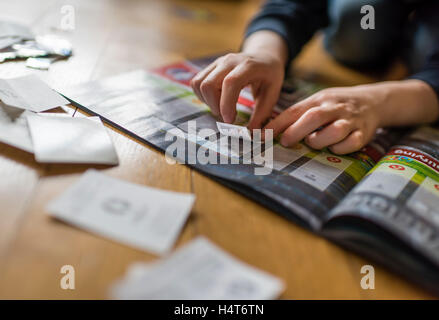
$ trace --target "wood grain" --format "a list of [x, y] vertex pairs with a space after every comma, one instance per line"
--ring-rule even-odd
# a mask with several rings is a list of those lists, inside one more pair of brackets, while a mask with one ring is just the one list
[[[115, 167], [101, 166], [94, 167], [109, 175], [136, 183], [169, 190], [196, 193], [197, 200], [177, 245], [184, 243], [198, 235], [204, 235], [241, 260], [280, 277], [286, 282], [286, 289], [281, 298], [286, 299], [395, 299], [399, 298], [410, 299], [429, 298], [428, 294], [376, 265], [376, 289], [367, 291], [360, 289], [360, 267], [371, 263], [289, 222], [257, 204], [182, 165], [168, 165], [162, 154], [114, 129], [108, 128], [117, 150], [121, 164]], [[139, 68], [149, 68], [183, 59], [238, 50], [246, 22], [257, 9], [260, 1], [213, 1], [190, 0], [144, 1], [138, 0], [48, 1], [17, 0], [0, 6], [0, 12], [9, 18], [30, 23], [37, 33], [54, 32], [70, 40], [74, 47], [74, 55], [68, 60], [55, 63], [49, 71], [33, 71], [25, 68], [24, 62], [10, 62], [0, 65], [0, 76], [4, 77], [35, 72], [56, 88]], [[0, 143], [0, 298], [75, 299], [109, 298], [109, 289], [114, 281], [123, 275], [129, 265], [137, 261], [152, 261], [159, 257], [111, 241], [67, 225], [49, 217], [45, 209], [48, 202], [62, 192], [90, 167], [85, 165], [37, 164], [31, 155]], [[339, 66], [322, 50], [320, 40], [317, 36], [299, 58], [295, 66], [295, 71], [338, 86], [375, 81], [377, 75], [365, 75]], [[76, 13], [76, 29], [71, 32], [60, 32], [57, 28], [60, 17], [60, 7], [65, 4], [73, 5]], [[61, 290], [59, 283], [61, 278], [60, 267], [67, 264], [74, 266], [76, 273], [76, 290]], [[191, 19], [181, 13], [184, 9], [202, 10], [207, 17]], [[384, 78], [398, 78], [405, 71], [396, 65]], [[74, 116], [85, 116], [77, 111]]]

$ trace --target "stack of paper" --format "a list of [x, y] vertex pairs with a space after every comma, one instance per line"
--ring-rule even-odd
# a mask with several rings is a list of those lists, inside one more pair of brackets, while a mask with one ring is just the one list
[[47, 210], [55, 217], [66, 222], [116, 241], [144, 250], [160, 254], [168, 252], [174, 244], [191, 210], [194, 200], [194, 195], [160, 190], [134, 184], [109, 177], [94, 170], [88, 170], [81, 178], [58, 198], [50, 203]]
[[10, 79], [0, 79], [0, 100], [2, 100], [4, 104], [36, 112], [40, 112], [69, 104], [69, 101], [57, 93], [49, 87], [35, 75], [28, 75], [26, 76]]
[[29, 152], [34, 152], [36, 161], [48, 163], [52, 162], [71, 163], [106, 164], [113, 165], [118, 164], [118, 157], [110, 137], [101, 121], [98, 117], [83, 118], [73, 117], [64, 114], [50, 113], [35, 113], [70, 104], [67, 100], [49, 87], [35, 75], [31, 75], [12, 79], [0, 79], [0, 137], [0, 141]]
[[47, 35], [35, 37], [27, 26], [8, 21], [0, 21], [0, 63], [8, 60], [21, 59], [26, 59], [26, 66], [31, 68], [44, 69], [48, 69], [51, 63], [57, 60], [66, 58], [72, 55], [72, 45], [66, 40], [54, 35]]
[[205, 238], [200, 237], [160, 262], [149, 264], [137, 264], [129, 270], [125, 278], [117, 282], [112, 289], [111, 294], [114, 298], [121, 299], [181, 299], [186, 300], [195, 299], [199, 300], [222, 299], [232, 300], [239, 299], [273, 299], [278, 297], [283, 290], [284, 286], [281, 280], [266, 273], [258, 270], [237, 260], [213, 244]]
[[28, 152], [33, 152], [33, 146], [28, 127], [26, 117], [30, 112], [25, 110], [13, 107], [10, 107], [0, 102], [0, 142], [5, 143]]
[[217, 122], [217, 126], [220, 133], [226, 136], [229, 136], [246, 140], [251, 141], [252, 139], [250, 132], [250, 131], [247, 127], [243, 126], [225, 123], [221, 122]]
[[73, 118], [68, 115], [41, 114], [27, 115], [28, 123], [33, 143], [35, 158], [38, 162], [51, 163], [76, 163], [103, 164], [114, 165], [118, 164], [118, 157], [113, 146], [113, 143], [99, 117], [79, 118]]
[[8, 21], [0, 21], [0, 50], [8, 47], [16, 43], [20, 42], [24, 40], [28, 40], [33, 39], [34, 36], [28, 27], [20, 24]]

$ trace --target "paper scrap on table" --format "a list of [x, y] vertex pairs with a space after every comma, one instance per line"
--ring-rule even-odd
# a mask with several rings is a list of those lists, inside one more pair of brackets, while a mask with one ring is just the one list
[[118, 281], [113, 287], [111, 293], [116, 299], [157, 299], [198, 300], [225, 299], [229, 300], [242, 299], [246, 300], [255, 299], [273, 299], [278, 297], [284, 289], [283, 282], [279, 279], [242, 262], [233, 257], [203, 237], [199, 237], [163, 260], [153, 263], [145, 264], [142, 271], [142, 264], [137, 264], [124, 279]]
[[139, 185], [123, 181], [105, 175], [95, 170], [88, 170], [81, 178], [58, 198], [49, 203], [47, 210], [55, 217], [76, 226], [142, 250], [149, 251], [159, 254], [165, 253], [172, 248], [192, 208], [195, 196], [191, 194], [167, 191]]
[[13, 107], [7, 106], [0, 102], [0, 141], [7, 144], [31, 153], [33, 152], [33, 146], [26, 118], [31, 112], [21, 109]]
[[70, 102], [53, 90], [44, 82], [34, 75], [29, 75], [21, 77], [8, 79], [0, 79], [0, 98], [5, 104], [19, 108], [25, 109], [36, 112], [40, 112], [69, 104]]
[[4, 38], [0, 38], [0, 50], [7, 48], [17, 43], [23, 41], [19, 38], [15, 37], [6, 37]]
[[15, 52], [0, 52], [0, 63], [4, 62], [4, 61], [13, 59], [17, 58], [17, 56]]
[[62, 57], [67, 57], [71, 56], [73, 51], [72, 44], [68, 41], [55, 35], [49, 35], [37, 36], [35, 40], [37, 46], [42, 49], [46, 51], [49, 55], [53, 56]]
[[42, 70], [48, 70], [51, 64], [55, 61], [59, 59], [59, 57], [34, 57], [36, 58], [32, 57], [26, 60], [26, 67]]
[[102, 123], [99, 117], [92, 117], [82, 118], [59, 114], [55, 116], [52, 114], [32, 114], [27, 117], [28, 123], [34, 148], [35, 159], [39, 162], [50, 163], [79, 163], [116, 165], [119, 161], [112, 141], [105, 127]]
[[20, 24], [15, 22], [7, 21], [3, 21], [5, 20], [1, 21], [0, 22], [0, 38], [10, 37], [14, 37], [19, 38], [23, 40], [29, 40], [34, 38], [34, 35], [26, 25]]
[[217, 122], [217, 127], [221, 134], [238, 138], [242, 138], [242, 139], [251, 141], [252, 140], [249, 129], [247, 127], [243, 126], [236, 125], [219, 122]]

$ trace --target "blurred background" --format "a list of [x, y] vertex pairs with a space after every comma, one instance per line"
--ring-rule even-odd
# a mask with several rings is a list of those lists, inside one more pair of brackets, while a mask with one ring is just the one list
[[[28, 24], [37, 35], [55, 34], [70, 41], [73, 46], [73, 56], [64, 61], [59, 61], [51, 66], [51, 73], [42, 71], [40, 76], [56, 89], [76, 83], [119, 73], [139, 68], [151, 68], [177, 61], [224, 53], [239, 50], [245, 28], [248, 22], [264, 1], [260, 0], [96, 0], [90, 1], [70, 0], [18, 0], [3, 2], [0, 6], [0, 18]], [[406, 72], [398, 63], [383, 75], [358, 73], [338, 65], [323, 51], [318, 34], [297, 59], [293, 67], [296, 75], [330, 85], [350, 85], [384, 79], [398, 79]], [[10, 64], [4, 63], [0, 69], [0, 77], [7, 77], [13, 74], [30, 72], [19, 68], [19, 64]]]
[[[58, 90], [82, 82], [98, 79], [141, 68], [148, 69], [183, 60], [215, 55], [239, 50], [246, 25], [264, 1], [260, 0], [54, 0], [3, 0], [0, 4], [0, 19], [18, 22], [29, 26], [36, 35], [53, 34], [70, 42], [73, 50], [72, 56], [55, 62], [46, 70], [29, 69], [24, 60], [0, 62], [0, 78], [16, 77], [32, 73], [36, 74], [53, 88]], [[0, 227], [0, 297], [69, 297], [91, 298], [105, 297], [109, 280], [121, 276], [129, 262], [144, 259], [147, 255], [70, 228], [52, 224], [43, 208], [49, 199], [72, 183], [73, 178], [66, 174], [66, 168], [58, 165], [38, 165], [29, 154], [1, 145], [0, 170], [0, 201], [3, 211]], [[333, 298], [396, 297], [407, 298], [423, 294], [395, 276], [382, 271], [380, 280], [383, 285], [373, 292], [364, 292], [357, 288], [360, 278], [358, 271], [365, 261], [342, 250], [275, 216], [268, 210], [255, 214], [261, 208], [251, 201], [212, 183], [200, 175], [193, 175], [181, 169], [180, 184], [175, 183], [176, 177], [164, 164], [163, 156], [122, 135], [112, 131], [112, 136], [123, 157], [123, 164], [113, 170], [138, 181], [164, 188], [178, 188], [192, 183], [218, 201], [217, 219], [201, 215], [203, 206], [210, 206], [209, 198], [196, 207], [197, 219], [204, 223], [203, 232], [211, 234], [244, 260], [268, 271], [274, 271], [289, 283], [284, 298]], [[397, 62], [385, 74], [372, 74], [360, 73], [338, 65], [322, 48], [321, 37], [317, 34], [295, 61], [291, 74], [328, 85], [351, 85], [385, 79], [398, 79], [406, 70]], [[60, 292], [59, 286], [48, 286], [59, 281], [59, 266], [66, 263], [66, 257], [81, 266], [84, 275], [78, 288], [87, 288], [68, 293]], [[197, 232], [191, 224], [186, 230], [182, 241], [189, 239]], [[155, 163], [154, 171], [137, 170], [150, 164]], [[320, 268], [320, 261], [335, 261], [327, 268]], [[242, 207], [252, 214], [250, 219], [242, 213]], [[272, 236], [270, 242], [259, 235], [263, 233], [268, 237]], [[223, 203], [223, 199], [230, 199], [229, 207]], [[267, 259], [268, 253], [279, 259]], [[74, 167], [80, 173], [85, 167]], [[66, 251], [66, 247], [71, 248], [72, 253]], [[221, 191], [223, 198], [217, 196]]]

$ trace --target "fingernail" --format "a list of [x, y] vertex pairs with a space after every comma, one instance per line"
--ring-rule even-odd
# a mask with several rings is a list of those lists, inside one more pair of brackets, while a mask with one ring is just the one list
[[248, 128], [251, 130], [258, 128], [261, 128], [258, 126], [254, 124], [256, 123], [249, 123]]
[[232, 123], [233, 121], [233, 116], [230, 114], [224, 114], [223, 117], [224, 122], [228, 123]]

